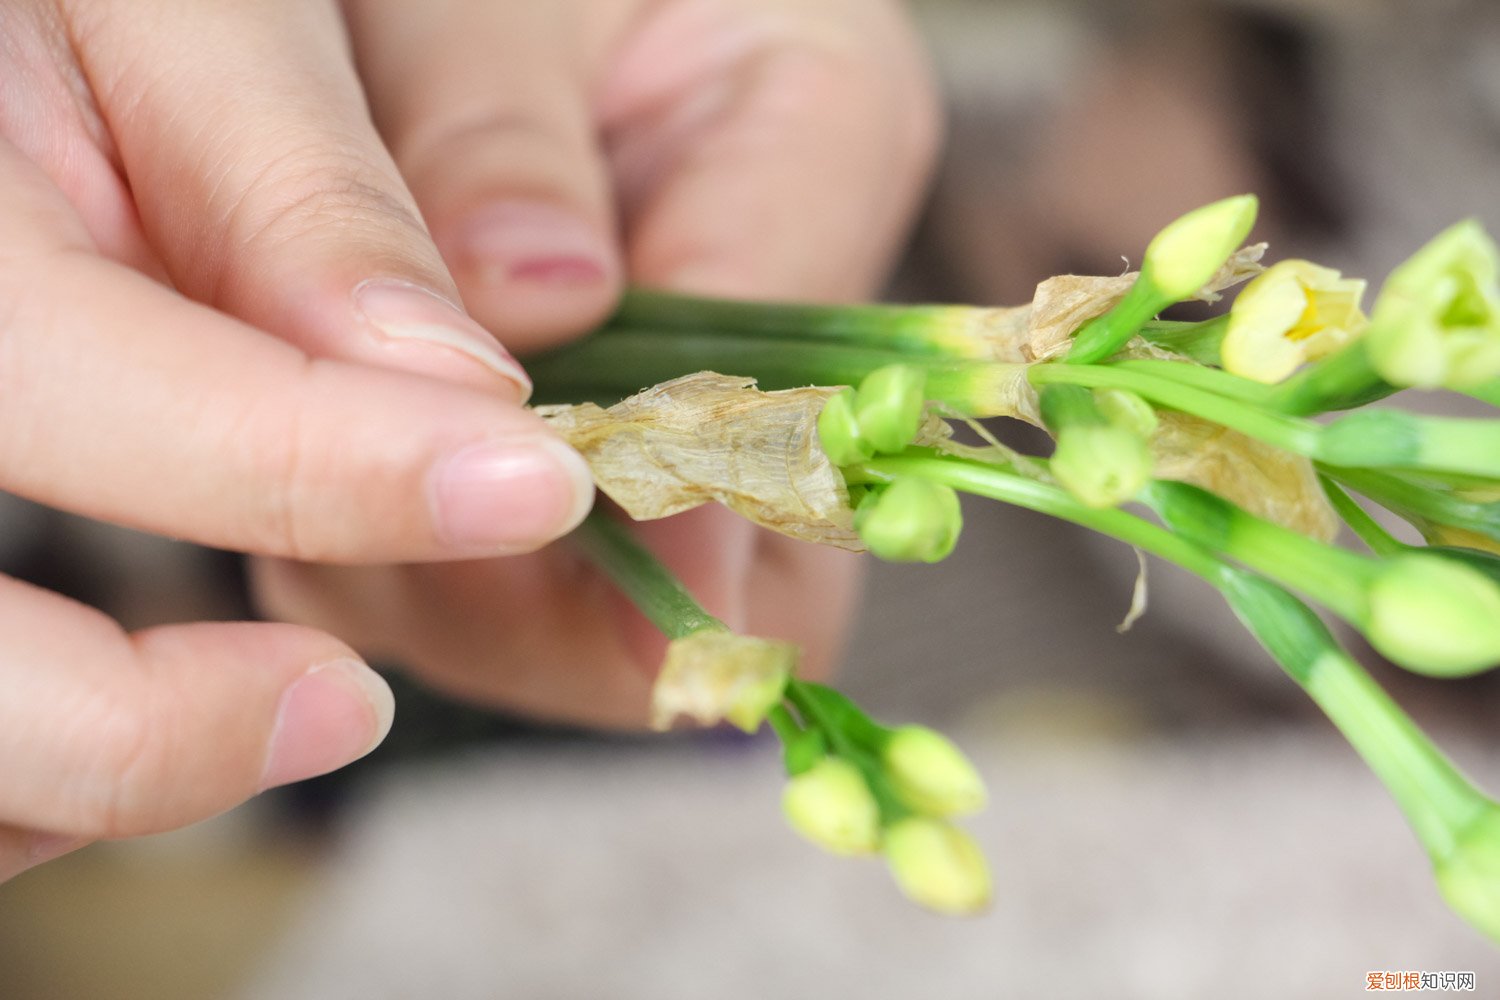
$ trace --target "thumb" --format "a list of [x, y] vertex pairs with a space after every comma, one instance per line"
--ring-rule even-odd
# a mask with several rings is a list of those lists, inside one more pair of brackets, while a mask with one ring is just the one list
[[265, 788], [325, 773], [364, 755], [385, 736], [394, 708], [387, 685], [337, 640], [308, 628], [269, 624], [200, 624], [153, 629], [130, 637], [98, 612], [13, 580], [0, 578], [0, 634], [5, 635], [5, 655], [0, 658], [0, 759], [5, 762], [6, 780], [0, 784], [0, 824], [73, 838], [124, 837], [173, 829], [219, 813]]

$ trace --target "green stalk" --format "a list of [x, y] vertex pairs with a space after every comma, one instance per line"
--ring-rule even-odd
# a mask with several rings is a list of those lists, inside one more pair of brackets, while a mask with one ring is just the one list
[[983, 360], [994, 356], [990, 341], [1006, 310], [955, 305], [823, 305], [753, 302], [686, 296], [646, 289], [630, 289], [605, 326], [612, 331], [633, 330], [795, 341], [819, 341], [959, 359]]
[[1378, 556], [1392, 555], [1412, 547], [1401, 542], [1388, 532], [1346, 492], [1326, 475], [1319, 475], [1319, 481], [1331, 505], [1346, 525]]
[[1198, 416], [1288, 451], [1310, 456], [1316, 453], [1321, 428], [1309, 421], [1272, 412], [1151, 372], [1145, 372], [1116, 363], [1108, 365], [1041, 364], [1030, 367], [1027, 374], [1033, 385], [1067, 384], [1098, 388], [1116, 388], [1129, 390], [1155, 403]]
[[1213, 551], [1243, 563], [1276, 582], [1306, 594], [1357, 626], [1364, 626], [1368, 610], [1367, 589], [1379, 566], [1373, 560], [1323, 543], [1249, 514], [1206, 490], [1181, 482], [1153, 481], [1139, 498], [1154, 510], [1170, 528]]
[[1394, 797], [1435, 864], [1450, 858], [1462, 835], [1490, 805], [1490, 800], [1465, 778], [1359, 664], [1344, 651], [1313, 612], [1287, 592], [1252, 574], [1230, 569], [1219, 587], [1239, 618], [1333, 722]]
[[1233, 375], [1220, 369], [1158, 359], [1133, 359], [1109, 363], [1108, 367], [1121, 371], [1134, 372], [1155, 376], [1233, 399], [1263, 407], [1276, 387]]
[[1329, 424], [1322, 432], [1313, 457], [1328, 464], [1347, 467], [1408, 469], [1455, 473], [1500, 480], [1500, 423], [1492, 420], [1425, 417], [1394, 410], [1382, 409], [1351, 414]]
[[1143, 270], [1124, 296], [1107, 312], [1088, 321], [1076, 331], [1072, 345], [1065, 359], [1067, 364], [1093, 364], [1103, 361], [1116, 353], [1166, 306], [1171, 304], [1171, 299], [1162, 296]]
[[889, 483], [902, 476], [914, 476], [947, 485], [955, 489], [1044, 513], [1091, 529], [1174, 562], [1213, 582], [1225, 565], [1201, 547], [1135, 515], [1116, 508], [1097, 509], [1086, 506], [1058, 487], [1009, 471], [1005, 466], [941, 455], [928, 449], [912, 448], [899, 456], [879, 457], [844, 470], [846, 480], [852, 484]]
[[1398, 474], [1373, 470], [1345, 468], [1319, 463], [1319, 471], [1335, 481], [1369, 498], [1414, 524], [1420, 530], [1433, 523], [1464, 529], [1500, 541], [1500, 502], [1482, 502], [1466, 500], [1410, 480]]
[[1306, 415], [1353, 408], [1387, 397], [1400, 390], [1380, 377], [1372, 367], [1363, 341], [1355, 341], [1332, 354], [1304, 368], [1277, 386], [1266, 401], [1266, 405], [1281, 412], [1296, 415]]
[[538, 388], [534, 403], [577, 402], [582, 391], [597, 391], [603, 384], [617, 389], [604, 402], [613, 402], [642, 388], [701, 370], [754, 377], [765, 390], [820, 386], [857, 385], [868, 373], [897, 363], [917, 366], [925, 373], [927, 398], [943, 402], [966, 416], [988, 416], [1010, 411], [1001, 407], [1020, 366], [1000, 363], [917, 357], [901, 352], [838, 344], [620, 330], [592, 336], [527, 360], [526, 365]]
[[706, 629], [727, 630], [724, 624], [705, 610], [667, 569], [619, 523], [598, 510], [590, 513], [570, 537], [589, 558], [667, 638], [676, 640]]

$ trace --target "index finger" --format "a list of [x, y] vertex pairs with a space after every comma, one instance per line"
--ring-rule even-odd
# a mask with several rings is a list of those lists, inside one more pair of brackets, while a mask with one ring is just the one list
[[409, 375], [313, 358], [256, 330], [189, 301], [136, 273], [95, 256], [61, 195], [11, 146], [0, 142], [0, 322], [0, 489], [83, 514], [220, 547], [322, 561], [408, 561], [493, 555], [534, 549], [572, 528], [591, 504], [592, 486], [586, 464], [528, 412], [484, 393]]

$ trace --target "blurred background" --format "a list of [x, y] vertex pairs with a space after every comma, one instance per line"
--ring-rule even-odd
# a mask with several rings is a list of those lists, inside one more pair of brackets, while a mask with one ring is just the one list
[[[1137, 570], [1133, 553], [1047, 519], [989, 504], [971, 506], [964, 545], [940, 567], [877, 566], [841, 683], [880, 717], [941, 725], [970, 750], [991, 784], [994, 805], [972, 828], [995, 862], [998, 902], [990, 916], [960, 924], [925, 915], [902, 901], [877, 865], [835, 861], [798, 842], [780, 823], [778, 758], [768, 741], [717, 734], [635, 739], [547, 729], [450, 704], [399, 680], [396, 728], [380, 751], [343, 773], [265, 796], [201, 827], [143, 842], [96, 845], [0, 887], [0, 998], [639, 998], [920, 997], [1321, 998], [1361, 993], [1368, 970], [1475, 970], [1481, 993], [1500, 991], [1500, 955], [1440, 904], [1422, 854], [1373, 777], [1201, 586], [1153, 564], [1148, 616], [1118, 635]], [[1175, 214], [1230, 193], [1258, 191], [1272, 257], [1304, 256], [1374, 280], [1445, 225], [1471, 215], [1500, 232], [1500, 7], [1491, 0], [1204, 0], [1197, 2], [918, 0], [913, 4], [945, 85], [953, 130], [937, 184], [891, 297], [1015, 304], [1052, 273], [1115, 274]], [[238, 559], [70, 518], [0, 495], [0, 569], [101, 606], [129, 626], [247, 615]], [[1500, 790], [1499, 687], [1493, 678], [1441, 683], [1408, 679], [1374, 664], [1384, 682], [1473, 776]]]

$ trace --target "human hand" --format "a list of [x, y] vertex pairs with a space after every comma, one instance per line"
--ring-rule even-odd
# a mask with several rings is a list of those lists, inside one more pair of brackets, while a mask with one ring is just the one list
[[[20, 0], [0, 6], [0, 402], [0, 488], [59, 508], [220, 547], [323, 562], [444, 560], [530, 550], [571, 528], [587, 508], [593, 491], [582, 462], [519, 407], [526, 379], [489, 336], [440, 297], [457, 293], [397, 171], [368, 120], [335, 8], [301, 0], [230, 5], [102, 0], [85, 4]], [[190, 624], [128, 635], [101, 614], [9, 578], [0, 581], [0, 880], [91, 839], [164, 831], [216, 813], [265, 788], [322, 773], [365, 753], [385, 734], [392, 712], [390, 692], [342, 641], [304, 627], [278, 624]]]
[[[869, 294], [889, 263], [925, 181], [939, 131], [936, 101], [917, 44], [896, 3], [879, 0], [673, 0], [662, 2], [446, 0], [421, 6], [392, 0], [347, 0], [345, 7], [373, 113], [476, 317], [519, 352], [552, 345], [604, 317], [623, 280], [705, 294], [847, 301]], [[563, 545], [523, 558], [460, 564], [356, 568], [261, 562], [254, 575], [264, 604], [277, 616], [318, 624], [370, 651], [416, 667], [425, 679], [466, 697], [595, 724], [641, 724], [663, 641]], [[857, 590], [855, 559], [756, 529], [719, 507], [635, 527], [707, 607], [734, 627], [800, 642], [809, 673], [823, 672], [836, 654]]]

